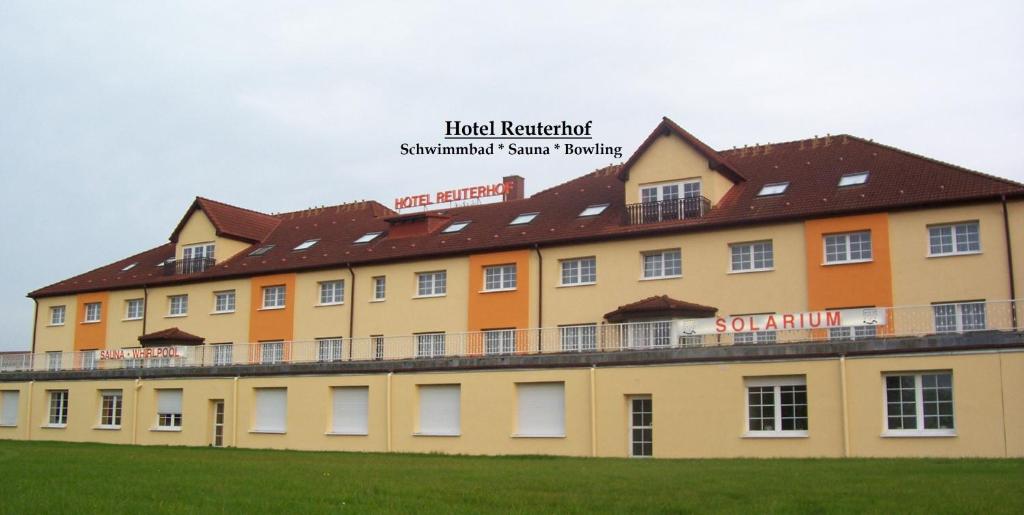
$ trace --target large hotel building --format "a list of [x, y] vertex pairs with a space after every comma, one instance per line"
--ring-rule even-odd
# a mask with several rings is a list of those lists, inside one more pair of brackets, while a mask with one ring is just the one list
[[1024, 272], [1024, 185], [853, 136], [841, 135], [716, 151], [666, 118], [627, 160], [528, 196], [518, 175], [500, 180], [501, 202], [399, 213], [372, 200], [271, 215], [197, 197], [164, 244], [29, 293], [36, 306], [31, 352], [0, 354], [0, 439], [359, 451], [643, 457], [1024, 456], [1024, 308], [1015, 301]]

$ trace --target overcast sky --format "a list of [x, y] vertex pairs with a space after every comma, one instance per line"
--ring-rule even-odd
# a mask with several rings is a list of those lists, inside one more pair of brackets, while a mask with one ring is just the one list
[[595, 141], [623, 146], [627, 157], [665, 115], [717, 149], [847, 132], [978, 170], [1024, 181], [1024, 57], [1024, 2], [742, 2], [610, 4], [545, 2], [498, 9], [479, 2], [401, 5], [375, 1], [361, 7], [354, 2], [58, 2], [3, 0], [0, 4], [0, 173], [3, 179], [0, 239], [8, 250], [0, 268], [0, 351], [30, 348], [33, 305], [26, 292], [164, 243], [196, 194], [270, 213], [371, 198], [390, 204], [396, 196], [485, 183], [514, 172], [526, 177], [528, 194], [622, 159], [555, 156], [532, 158], [402, 157], [401, 143], [439, 143], [445, 120], [593, 121]]

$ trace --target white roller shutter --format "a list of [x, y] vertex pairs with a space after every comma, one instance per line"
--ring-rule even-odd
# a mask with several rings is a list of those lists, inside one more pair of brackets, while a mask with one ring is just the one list
[[419, 433], [429, 435], [458, 435], [460, 431], [460, 385], [420, 385], [419, 390]]
[[157, 410], [158, 414], [182, 414], [182, 389], [163, 389], [157, 391]]
[[518, 436], [565, 436], [565, 407], [564, 382], [555, 383], [517, 383], [518, 403]]
[[359, 387], [337, 387], [333, 389], [333, 415], [332, 432], [340, 434], [368, 434], [368, 386]]
[[287, 388], [257, 388], [255, 392], [255, 415], [253, 427], [253, 431], [270, 432], [285, 432], [286, 428], [287, 406]]
[[19, 402], [19, 391], [3, 391], [0, 397], [0, 425], [9, 426], [13, 426], [17, 425]]

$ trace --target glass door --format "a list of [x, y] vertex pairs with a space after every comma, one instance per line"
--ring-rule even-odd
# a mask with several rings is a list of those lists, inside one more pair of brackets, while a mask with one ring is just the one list
[[653, 453], [653, 432], [652, 409], [652, 400], [650, 396], [636, 396], [630, 398], [630, 457], [651, 457]]
[[213, 430], [212, 447], [224, 447], [224, 401], [220, 400], [214, 402]]

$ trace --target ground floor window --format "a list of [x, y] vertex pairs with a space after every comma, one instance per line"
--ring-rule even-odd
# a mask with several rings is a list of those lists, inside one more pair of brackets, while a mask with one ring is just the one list
[[48, 425], [55, 426], [65, 426], [68, 420], [69, 396], [67, 390], [53, 390], [49, 392], [49, 402]]
[[596, 349], [596, 324], [583, 324], [579, 325], [560, 326], [559, 330], [562, 352], [577, 352], [592, 351]]
[[122, 390], [103, 390], [101, 393], [101, 402], [100, 425], [106, 427], [120, 427], [121, 423], [123, 406]]
[[364, 435], [368, 434], [369, 386], [353, 386], [351, 387], [337, 387], [333, 388], [332, 432], [338, 434]]
[[16, 426], [18, 418], [20, 392], [16, 390], [8, 390], [0, 393], [0, 426]]
[[747, 395], [748, 435], [755, 436], [788, 435], [793, 436], [806, 435], [808, 428], [808, 410], [806, 381], [803, 376], [790, 377], [750, 378], [746, 380]]
[[180, 429], [182, 426], [182, 389], [156, 389], [157, 399], [157, 429]]
[[953, 434], [955, 427], [953, 404], [952, 372], [933, 372], [931, 373], [896, 373], [884, 375], [884, 380], [886, 395], [886, 431], [891, 434], [925, 435], [934, 434]]
[[516, 436], [551, 437], [560, 437], [565, 436], [565, 387], [564, 382], [549, 382], [545, 383], [517, 383], [517, 427]]
[[261, 432], [282, 433], [286, 431], [287, 423], [287, 388], [255, 388], [254, 418], [252, 428], [254, 432]]
[[419, 403], [419, 416], [417, 433], [422, 435], [443, 436], [456, 436], [460, 434], [461, 420], [460, 409], [461, 387], [457, 384], [445, 384], [441, 385], [418, 385]]
[[650, 396], [635, 396], [629, 398], [630, 412], [630, 456], [635, 457], [648, 457], [653, 456], [653, 404]]

